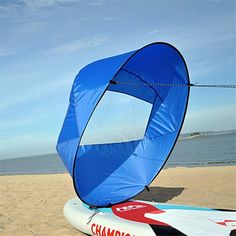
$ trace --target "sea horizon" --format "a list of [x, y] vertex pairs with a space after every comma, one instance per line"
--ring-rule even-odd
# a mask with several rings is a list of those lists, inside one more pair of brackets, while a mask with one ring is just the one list
[[[236, 131], [228, 132], [224, 131], [222, 132], [204, 132], [192, 133], [188, 136], [180, 137], [173, 151], [165, 164], [164, 168], [179, 167], [199, 167], [236, 165], [236, 149], [235, 145], [236, 141]], [[0, 175], [13, 175], [36, 174], [47, 174], [66, 173], [67, 171], [60, 157], [55, 152], [50, 154], [45, 154], [32, 156], [12, 158], [10, 159], [4, 159], [0, 160]]]
[[[179, 141], [186, 140], [190, 139], [195, 138], [206, 136], [220, 135], [227, 134], [235, 133], [236, 135], [236, 129], [232, 129], [234, 130], [230, 130], [214, 131], [197, 131], [182, 133], [179, 136], [177, 142]], [[10, 160], [14, 159], [29, 158], [27, 157], [33, 158], [40, 157], [48, 155], [57, 155], [56, 151], [56, 147], [54, 153], [44, 153], [32, 155], [21, 156], [5, 157], [1, 157], [0, 155], [0, 162], [3, 160]]]

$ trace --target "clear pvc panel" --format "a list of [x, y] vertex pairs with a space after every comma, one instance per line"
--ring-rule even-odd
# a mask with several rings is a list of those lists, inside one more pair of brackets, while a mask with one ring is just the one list
[[82, 137], [80, 145], [115, 143], [125, 142], [143, 139], [148, 121], [152, 108], [152, 104], [139, 99], [132, 96], [117, 92], [110, 91], [106, 91], [91, 117]]

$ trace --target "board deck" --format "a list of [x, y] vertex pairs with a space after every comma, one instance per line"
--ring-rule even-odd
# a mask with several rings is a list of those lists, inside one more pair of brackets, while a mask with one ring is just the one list
[[166, 204], [153, 202], [132, 200], [127, 202], [115, 205], [109, 208], [92, 209], [87, 205], [83, 203], [77, 198], [73, 198], [66, 203], [64, 207], [64, 215], [68, 222], [76, 229], [89, 235], [104, 236], [152, 236], [156, 235], [161, 236], [181, 236], [185, 235], [192, 236], [227, 236], [235, 235], [236, 227], [236, 211], [220, 210], [190, 206]]

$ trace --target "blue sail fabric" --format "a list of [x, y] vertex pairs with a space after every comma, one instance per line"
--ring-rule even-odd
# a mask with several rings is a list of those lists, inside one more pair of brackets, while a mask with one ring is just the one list
[[[76, 192], [82, 201], [92, 206], [100, 207], [112, 205], [130, 199], [142, 191], [149, 185], [165, 164], [176, 142], [182, 126], [186, 112], [189, 94], [189, 86], [160, 86], [156, 84], [168, 84], [189, 85], [189, 78], [186, 64], [180, 52], [170, 44], [164, 43], [152, 43], [138, 50], [94, 62], [83, 68], [76, 77], [70, 95], [70, 103], [57, 144], [57, 151], [72, 177]], [[152, 104], [151, 111], [143, 138], [138, 140], [124, 141], [113, 143], [89, 144], [79, 144], [92, 115], [106, 91], [112, 91], [129, 95]], [[110, 81], [118, 81], [116, 83]]]

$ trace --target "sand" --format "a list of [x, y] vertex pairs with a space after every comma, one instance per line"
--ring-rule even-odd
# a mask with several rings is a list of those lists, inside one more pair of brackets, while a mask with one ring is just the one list
[[[84, 235], [71, 227], [64, 219], [62, 211], [65, 202], [69, 199], [75, 196], [72, 181], [68, 174], [52, 174], [48, 175], [34, 175], [0, 176], [0, 235], [15, 235], [19, 236], [28, 235]], [[152, 200], [163, 202], [191, 205], [207, 207], [229, 209], [236, 209], [236, 166], [225, 166], [223, 167], [171, 168], [162, 170], [160, 174], [154, 181], [151, 186], [151, 191], [142, 193], [138, 197], [139, 199]]]

